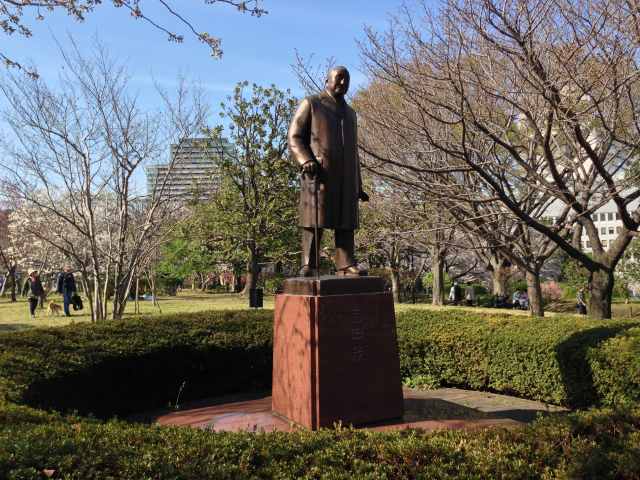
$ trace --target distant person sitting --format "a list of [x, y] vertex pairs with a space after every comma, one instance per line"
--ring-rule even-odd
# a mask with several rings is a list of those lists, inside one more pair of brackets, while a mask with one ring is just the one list
[[513, 292], [512, 297], [512, 304], [514, 309], [520, 307], [520, 300], [521, 292], [518, 290], [517, 290]]
[[69, 304], [72, 304], [72, 298], [76, 291], [76, 285], [74, 276], [71, 267], [67, 264], [64, 268], [62, 273], [58, 276], [57, 285], [57, 292], [63, 295], [63, 303], [65, 316], [70, 316]]
[[31, 270], [23, 286], [22, 293], [23, 297], [29, 295], [28, 300], [31, 319], [35, 319], [35, 311], [38, 304], [39, 300], [46, 295], [37, 270]]
[[519, 305], [520, 309], [525, 310], [529, 309], [529, 302], [528, 293], [526, 292], [522, 292], [519, 299]]
[[475, 291], [473, 286], [470, 285], [466, 287], [465, 292], [465, 301], [466, 305], [471, 306], [475, 305]]
[[508, 297], [505, 295], [502, 295], [498, 294], [494, 296], [494, 306], [497, 308], [509, 308], [512, 306], [511, 305], [508, 301]]

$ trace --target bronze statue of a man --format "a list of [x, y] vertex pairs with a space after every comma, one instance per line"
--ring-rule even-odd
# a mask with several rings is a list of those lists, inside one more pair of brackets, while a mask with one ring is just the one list
[[354, 230], [359, 227], [358, 200], [368, 201], [368, 196], [362, 189], [357, 141], [357, 121], [355, 112], [345, 101], [344, 96], [349, 89], [350, 75], [346, 68], [341, 66], [331, 69], [326, 78], [324, 92], [303, 99], [291, 122], [288, 136], [289, 148], [293, 159], [299, 163], [302, 169], [300, 205], [300, 224], [303, 229], [302, 238], [303, 267], [300, 274], [304, 276], [314, 276], [316, 263], [315, 227], [317, 227], [319, 243], [324, 228], [334, 229], [336, 250], [335, 261], [338, 275], [357, 276], [362, 274], [358, 267], [354, 254]]

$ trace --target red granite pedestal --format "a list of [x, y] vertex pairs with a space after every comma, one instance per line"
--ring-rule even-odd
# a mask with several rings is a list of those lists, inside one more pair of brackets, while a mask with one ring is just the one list
[[277, 295], [275, 302], [272, 407], [274, 413], [309, 429], [332, 426], [336, 422], [355, 425], [367, 424], [402, 417], [403, 403], [393, 301], [390, 293], [384, 291], [383, 280], [378, 277], [340, 277], [328, 276], [318, 278], [296, 278], [285, 281], [282, 295]]

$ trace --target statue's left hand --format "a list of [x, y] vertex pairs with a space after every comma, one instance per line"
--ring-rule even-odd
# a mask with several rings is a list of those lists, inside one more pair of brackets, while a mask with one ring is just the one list
[[359, 195], [359, 199], [364, 202], [368, 202], [369, 200], [369, 195], [363, 191], [360, 191]]

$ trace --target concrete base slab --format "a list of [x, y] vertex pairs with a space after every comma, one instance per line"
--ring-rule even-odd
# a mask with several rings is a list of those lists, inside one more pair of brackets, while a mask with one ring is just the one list
[[[428, 430], [453, 429], [469, 429], [495, 427], [509, 427], [521, 425], [536, 418], [536, 415], [568, 411], [564, 408], [539, 402], [490, 393], [447, 388], [428, 391], [404, 389], [404, 413], [401, 419], [356, 426], [376, 431], [385, 431], [406, 429], [410, 428]], [[212, 399], [188, 406], [182, 411], [152, 415], [150, 419], [162, 425], [187, 426], [218, 431], [268, 432], [275, 431], [290, 431], [302, 428], [271, 411], [271, 397], [266, 396], [242, 398]]]

